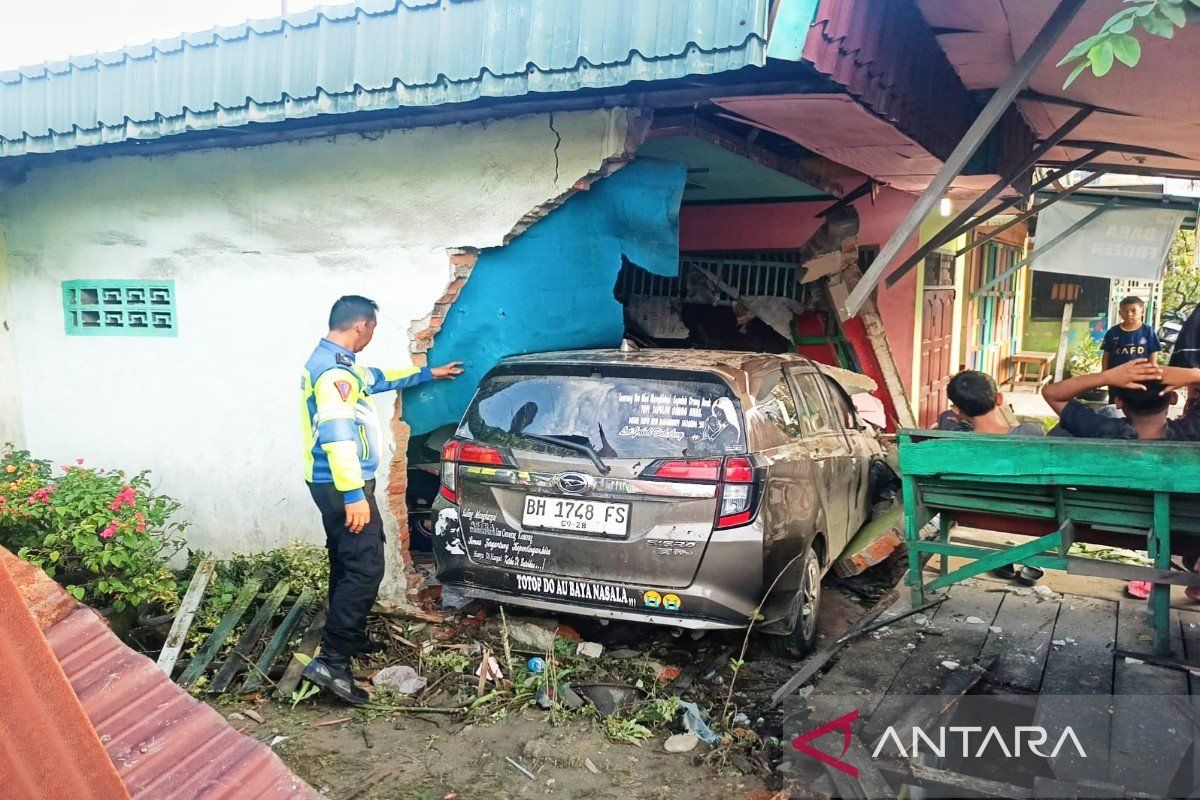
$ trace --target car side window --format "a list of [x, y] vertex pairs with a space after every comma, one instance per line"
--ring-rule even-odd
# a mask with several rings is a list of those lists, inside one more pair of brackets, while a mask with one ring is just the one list
[[859, 426], [856, 417], [851, 409], [843, 392], [828, 377], [822, 376], [824, 381], [823, 387], [831, 408], [843, 427], [848, 430], [857, 430]]
[[799, 399], [805, 408], [801, 412], [801, 425], [807, 435], [835, 432], [831, 422], [831, 416], [815, 374], [811, 373], [792, 373], [799, 392]]
[[[804, 431], [792, 392], [782, 373], [778, 372], [766, 380], [757, 405], [764, 417], [772, 422], [784, 436], [793, 439], [804, 435]], [[769, 391], [765, 390], [770, 385]]]

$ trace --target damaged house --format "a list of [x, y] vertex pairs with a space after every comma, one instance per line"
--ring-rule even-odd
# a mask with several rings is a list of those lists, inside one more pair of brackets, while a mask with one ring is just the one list
[[[486, 371], [506, 354], [637, 344], [795, 352], [874, 376], [891, 426], [912, 424], [944, 401], [939, 389], [959, 360], [944, 331], [921, 320], [962, 309], [927, 311], [927, 267], [888, 285], [854, 318], [838, 311], [859, 273], [894, 231], [977, 113], [981, 103], [962, 83], [913, 0], [861, 3], [795, 0], [365, 0], [0, 74], [0, 435], [44, 457], [155, 471], [163, 490], [183, 500], [192, 546], [224, 552], [261, 550], [320, 534], [302, 482], [295, 380], [338, 295], [357, 292], [380, 302], [380, 326], [363, 362], [382, 366], [463, 360], [465, 376], [408, 391], [380, 421], [396, 439], [386, 483], [397, 557], [409, 547], [408, 514], [429, 491], [438, 448]], [[949, 194], [956, 204], [1022, 164], [1035, 139], [1020, 114], [1010, 111]], [[935, 217], [902, 251], [910, 255], [940, 226]], [[886, 13], [894, 36], [867, 36]]]

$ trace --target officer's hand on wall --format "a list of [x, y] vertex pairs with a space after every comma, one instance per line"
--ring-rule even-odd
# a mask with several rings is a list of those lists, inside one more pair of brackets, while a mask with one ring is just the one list
[[451, 379], [463, 373], [460, 361], [453, 361], [445, 365], [431, 368], [430, 372], [434, 379]]
[[366, 499], [352, 503], [346, 504], [345, 508], [346, 512], [346, 527], [353, 534], [359, 534], [370, 520], [370, 507]]

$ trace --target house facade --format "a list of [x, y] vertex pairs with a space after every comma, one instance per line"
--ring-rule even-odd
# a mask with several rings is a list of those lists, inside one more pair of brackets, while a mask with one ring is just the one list
[[[319, 527], [302, 482], [296, 378], [338, 295], [359, 292], [380, 302], [380, 326], [362, 361], [379, 366], [464, 359], [468, 372], [453, 384], [421, 387], [381, 407], [380, 425], [394, 433], [395, 449], [378, 478], [392, 510], [388, 533], [405, 549], [408, 467], [457, 416], [479, 377], [504, 354], [560, 348], [614, 346], [638, 328], [636, 310], [614, 291], [633, 274], [674, 280], [677, 344], [789, 348], [802, 347], [801, 318], [829, 329], [852, 367], [880, 361], [844, 332], [820, 280], [803, 278], [803, 263], [832, 206], [852, 206], [858, 219], [852, 245], [868, 252], [886, 239], [976, 108], [911, 0], [869, 6], [902, 22], [910, 51], [929, 56], [923, 64], [880, 41], [855, 46], [880, 52], [877, 64], [838, 57], [865, 28], [844, 15], [866, 13], [843, 4], [757, 0], [579, 0], [394, 0], [331, 8], [0, 74], [0, 435], [45, 458], [154, 472], [160, 489], [184, 502], [191, 546], [221, 552], [263, 550], [297, 539], [318, 541]], [[903, 388], [887, 399], [920, 415], [924, 364], [922, 275], [913, 274], [876, 295], [890, 350], [884, 360]], [[963, 198], [1028, 147], [1018, 120], [954, 194]], [[742, 288], [745, 299], [680, 284], [683, 265], [700, 259]], [[928, 125], [914, 88], [933, 80], [957, 99], [937, 125]], [[862, 82], [883, 65], [899, 78], [888, 98]], [[763, 305], [784, 309], [794, 324], [764, 314], [746, 323], [739, 310]], [[750, 275], [778, 275], [771, 289], [751, 289]]]

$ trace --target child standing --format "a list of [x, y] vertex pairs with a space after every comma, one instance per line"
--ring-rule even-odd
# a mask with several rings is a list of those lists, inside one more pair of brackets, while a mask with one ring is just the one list
[[1101, 371], [1106, 370], [1136, 359], [1148, 359], [1151, 365], [1156, 364], [1161, 345], [1153, 329], [1144, 323], [1145, 303], [1140, 297], [1128, 296], [1120, 301], [1119, 308], [1120, 324], [1112, 327], [1106, 332], [1101, 347], [1103, 352]]

